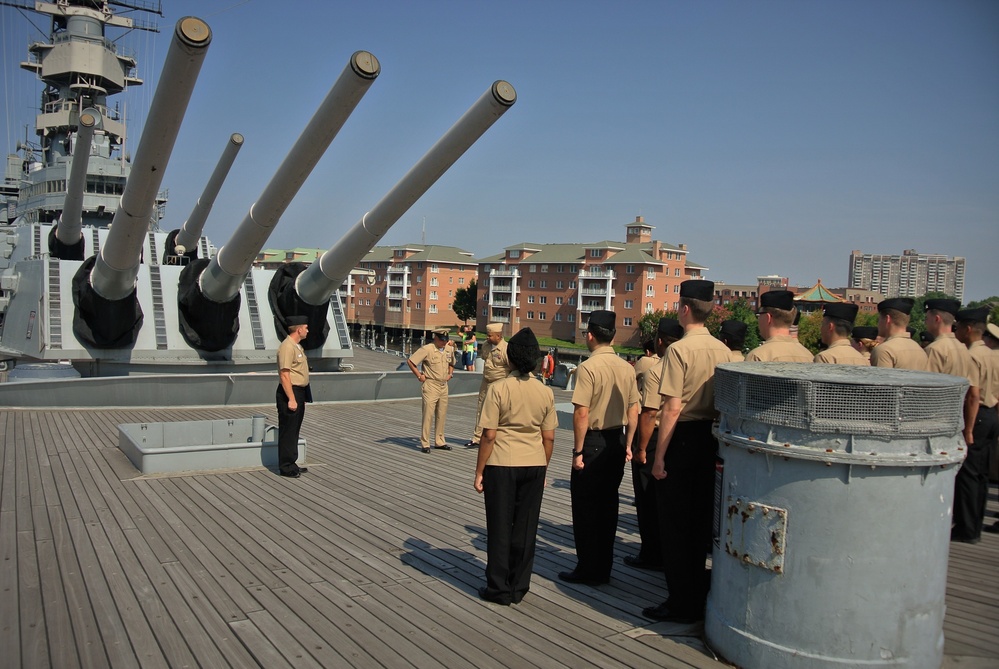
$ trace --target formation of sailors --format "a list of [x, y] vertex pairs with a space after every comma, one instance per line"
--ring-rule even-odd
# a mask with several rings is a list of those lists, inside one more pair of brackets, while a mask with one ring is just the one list
[[[652, 620], [687, 623], [703, 619], [710, 577], [705, 558], [710, 552], [717, 443], [713, 435], [715, 367], [719, 364], [741, 360], [748, 325], [739, 321], [724, 321], [716, 339], [704, 325], [713, 308], [714, 284], [706, 280], [691, 280], [681, 283], [678, 319], [662, 319], [644, 357], [632, 366], [613, 353], [616, 319], [614, 311], [591, 312], [585, 338], [591, 355], [578, 366], [573, 394], [573, 445], [570, 484], [573, 532], [577, 558], [575, 568], [557, 574], [563, 582], [596, 586], [610, 581], [619, 505], [618, 492], [626, 464], [630, 462], [641, 545], [638, 554], [624, 557], [626, 566], [663, 572], [669, 598], [642, 611]], [[878, 327], [854, 327], [858, 308], [851, 304], [831, 304], [824, 307], [820, 331], [824, 350], [815, 356], [790, 333], [798, 315], [791, 291], [772, 291], [762, 294], [757, 319], [763, 343], [745, 356], [746, 361], [785, 361], [887, 367], [954, 374], [968, 379], [964, 416], [968, 455], [956, 478], [952, 540], [977, 544], [983, 530], [990, 455], [995, 451], [999, 428], [996, 405], [999, 398], [999, 326], [987, 324], [988, 309], [961, 309], [956, 299], [925, 300], [926, 329], [934, 340], [923, 349], [908, 329], [913, 299], [889, 298], [878, 305]], [[505, 515], [489, 510], [487, 469], [500, 461], [479, 456], [475, 488], [486, 486], [489, 551], [488, 584], [482, 598], [502, 604], [519, 601], [528, 590], [534, 538], [510, 551], [510, 532], [536, 527], [541, 494], [531, 493], [530, 510], [523, 510], [504, 492]], [[489, 409], [482, 442], [502, 450], [504, 413], [522, 415], [524, 402], [541, 402], [546, 410], [533, 418], [538, 430], [530, 451], [536, 467], [550, 458], [548, 394], [507, 393], [501, 403], [490, 386], [484, 400]], [[542, 355], [532, 334], [527, 358]], [[493, 532], [501, 537], [500, 547], [493, 551]], [[518, 375], [530, 364], [525, 360]]]

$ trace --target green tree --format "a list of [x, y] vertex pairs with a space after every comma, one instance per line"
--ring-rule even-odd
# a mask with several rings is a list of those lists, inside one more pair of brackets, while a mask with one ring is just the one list
[[759, 332], [757, 316], [750, 306], [745, 297], [739, 297], [729, 306], [730, 314], [728, 319], [741, 321], [747, 324], [747, 329], [743, 351], [749, 351], [759, 346], [761, 341]]
[[802, 314], [799, 320], [797, 338], [800, 343], [814, 353], [819, 353], [821, 342], [821, 332], [822, 310], [817, 310], [812, 312]]
[[641, 316], [638, 322], [640, 337], [640, 343], [656, 337], [659, 320], [666, 317], [673, 318], [677, 318], [677, 313], [673, 311], [656, 310], [652, 312], [648, 312]]
[[476, 316], [477, 297], [477, 285], [475, 280], [471, 280], [466, 288], [458, 288], [455, 292], [455, 298], [451, 308], [458, 317], [465, 323]]
[[972, 301], [967, 304], [967, 308], [989, 307], [990, 309], [989, 322], [999, 324], [999, 296], [991, 296], [991, 297], [978, 301]]

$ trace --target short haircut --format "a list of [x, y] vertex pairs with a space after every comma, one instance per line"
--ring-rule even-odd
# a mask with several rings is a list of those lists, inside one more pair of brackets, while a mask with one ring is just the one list
[[854, 325], [853, 323], [844, 319], [832, 318], [824, 315], [823, 321], [833, 323], [835, 334], [843, 338], [850, 338], [851, 336]]
[[978, 321], [966, 321], [961, 323], [962, 326], [967, 327], [969, 331], [976, 332], [979, 336], [983, 337], [987, 332], [987, 328], [986, 324]]
[[927, 310], [927, 316], [939, 316], [943, 325], [953, 326], [956, 321], [955, 315], [947, 311], [933, 309]]
[[895, 309], [885, 309], [881, 312], [886, 316], [890, 316], [892, 323], [898, 326], [904, 327], [908, 326], [911, 318], [910, 315]]
[[681, 307], [686, 306], [690, 309], [691, 315], [696, 323], [704, 323], [711, 313], [715, 305], [713, 301], [707, 300], [702, 300], [681, 296], [679, 300]]
[[611, 342], [616, 334], [616, 328], [605, 328], [596, 324], [590, 323], [587, 328], [587, 330], [594, 338], [598, 343], [607, 344]]
[[770, 314], [772, 320], [776, 325], [784, 327], [790, 327], [794, 324], [794, 320], [796, 315], [796, 309], [786, 310], [773, 307], [763, 307], [759, 312]]
[[648, 353], [651, 353], [655, 351], [655, 338], [649, 339], [643, 342], [642, 346], [644, 351]]

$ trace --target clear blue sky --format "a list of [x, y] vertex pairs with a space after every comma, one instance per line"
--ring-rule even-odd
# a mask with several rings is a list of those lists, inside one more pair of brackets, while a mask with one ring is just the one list
[[[780, 273], [796, 284], [846, 285], [850, 250], [896, 254], [907, 248], [968, 258], [967, 300], [999, 293], [999, 3], [990, 0], [684, 1], [633, 2], [537, 1], [469, 2], [165, 1], [161, 35], [133, 35], [122, 41], [137, 50], [146, 85], [130, 94], [133, 140], [139, 138], [139, 111], [151, 99], [172, 26], [181, 16], [195, 15], [207, 20], [215, 35], [164, 181], [171, 195], [166, 228], [182, 224], [232, 131], [242, 132], [247, 140], [205, 230], [218, 245], [225, 242], [264, 187], [354, 51], [364, 48], [379, 57], [383, 72], [315, 169], [266, 245], [329, 247], [391, 188], [495, 79], [507, 79], [518, 91], [519, 101], [383, 238], [385, 245], [419, 241], [424, 218], [428, 243], [459, 245], [482, 258], [515, 243], [624, 239], [624, 225], [640, 213], [664, 242], [688, 244], [691, 258], [710, 268], [707, 277], [732, 283], [752, 283], [759, 274]], [[6, 127], [8, 146], [32, 117], [38, 86], [27, 73], [10, 76], [34, 30], [13, 10], [3, 7], [4, 109], [22, 119]]]

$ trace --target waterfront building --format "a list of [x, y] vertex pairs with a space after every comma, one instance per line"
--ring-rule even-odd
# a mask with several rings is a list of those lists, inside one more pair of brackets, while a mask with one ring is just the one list
[[901, 297], [919, 297], [934, 291], [950, 295], [963, 302], [965, 286], [966, 262], [965, 257], [950, 257], [940, 254], [922, 254], [910, 248], [900, 255], [872, 254], [856, 250], [851, 253], [848, 280], [848, 287], [875, 291], [888, 298]]

